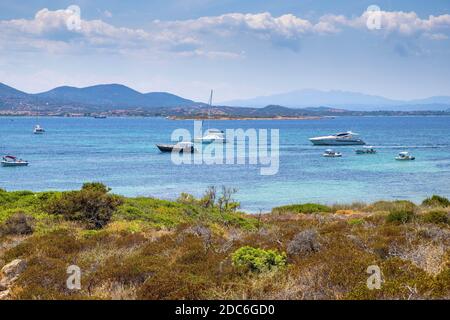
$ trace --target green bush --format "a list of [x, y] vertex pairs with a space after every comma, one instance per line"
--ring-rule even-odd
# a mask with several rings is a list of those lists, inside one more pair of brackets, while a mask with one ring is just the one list
[[405, 200], [397, 200], [395, 201], [378, 201], [368, 206], [365, 210], [371, 212], [381, 211], [385, 211], [392, 212], [398, 210], [404, 210], [413, 211], [416, 209], [416, 205], [413, 202]]
[[428, 212], [423, 215], [423, 220], [426, 222], [438, 224], [442, 224], [440, 223], [446, 224], [450, 223], [449, 216], [449, 215], [446, 211], [440, 210], [435, 210]]
[[111, 190], [101, 183], [85, 183], [80, 191], [65, 192], [49, 200], [46, 209], [49, 213], [61, 215], [66, 219], [72, 221], [80, 221], [86, 224], [87, 228], [92, 229], [99, 229], [105, 226], [110, 220], [113, 213], [118, 206], [122, 204], [122, 199], [118, 196], [107, 194]]
[[422, 203], [422, 205], [430, 207], [445, 207], [450, 206], [450, 200], [444, 197], [436, 195], [433, 195], [432, 197], [425, 199]]
[[364, 223], [364, 219], [358, 218], [354, 218], [356, 219], [352, 219], [348, 220], [348, 224], [353, 225], [351, 226], [355, 226], [360, 225]]
[[327, 212], [331, 212], [331, 208], [327, 206], [319, 204], [310, 203], [307, 203], [303, 204], [296, 204], [277, 207], [272, 210], [273, 213], [312, 213]]
[[244, 246], [235, 251], [232, 255], [232, 262], [235, 267], [243, 268], [253, 272], [262, 272], [269, 271], [275, 269], [284, 267], [286, 264], [286, 253], [280, 253], [276, 250], [266, 250], [258, 248], [254, 248], [249, 246]]
[[405, 223], [409, 222], [413, 219], [415, 215], [414, 211], [397, 209], [399, 210], [394, 210], [390, 212], [386, 218], [387, 222], [401, 223]]

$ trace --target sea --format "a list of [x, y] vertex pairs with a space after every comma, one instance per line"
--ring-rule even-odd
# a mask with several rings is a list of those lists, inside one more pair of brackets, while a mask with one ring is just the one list
[[[185, 129], [193, 132], [194, 124], [193, 120], [171, 120], [163, 118], [113, 117], [102, 119], [83, 117], [0, 117], [0, 154], [17, 156], [30, 162], [29, 167], [0, 167], [0, 188], [8, 190], [30, 190], [34, 191], [79, 189], [84, 182], [97, 181], [105, 183], [115, 193], [127, 196], [146, 196], [167, 199], [176, 199], [183, 191], [200, 197], [209, 186], [236, 188], [235, 199], [241, 203], [242, 210], [250, 213], [265, 212], [276, 206], [309, 202], [328, 204], [404, 199], [420, 203], [424, 198], [435, 194], [450, 197], [450, 116], [396, 116], [356, 117], [339, 117], [310, 120], [208, 120], [208, 126], [219, 129], [267, 129], [269, 133], [279, 130], [279, 168], [274, 175], [261, 175], [261, 164], [219, 164], [191, 163], [178, 165], [173, 162], [170, 154], [161, 153], [156, 147], [156, 143], [169, 143], [175, 129]], [[332, 148], [344, 155], [340, 158], [326, 158], [321, 155], [329, 147], [312, 145], [307, 138], [326, 135], [349, 130], [359, 133], [362, 139], [377, 149], [377, 155], [356, 155], [355, 150], [359, 146], [341, 146]], [[395, 161], [395, 156], [402, 151], [408, 151], [417, 159], [413, 161]], [[34, 135], [32, 131], [37, 122], [47, 130], [44, 135]]]

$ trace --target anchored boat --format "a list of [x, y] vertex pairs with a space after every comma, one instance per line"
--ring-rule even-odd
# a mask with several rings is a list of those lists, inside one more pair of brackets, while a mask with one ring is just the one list
[[347, 132], [337, 133], [333, 135], [327, 136], [314, 137], [309, 139], [314, 145], [364, 145], [365, 143], [362, 139], [358, 138], [359, 135], [350, 131]]
[[203, 137], [199, 137], [194, 139], [194, 142], [203, 143], [203, 144], [218, 143], [225, 143], [226, 141], [225, 134], [222, 130], [214, 129], [208, 129]]
[[323, 157], [342, 157], [342, 153], [333, 151], [332, 149], [328, 149], [323, 153]]
[[355, 153], [358, 154], [375, 154], [377, 151], [371, 146], [364, 146], [363, 148], [355, 150]]
[[189, 142], [180, 142], [176, 144], [158, 144], [156, 145], [158, 149], [162, 152], [174, 152], [185, 153], [183, 152], [190, 153], [194, 153], [196, 150], [193, 143]]
[[[208, 124], [208, 129], [205, 134], [201, 137], [196, 137], [194, 138], [194, 142], [205, 144], [216, 143], [226, 143], [225, 133], [221, 130], [215, 129], [209, 129], [209, 122], [207, 122]], [[208, 120], [210, 118], [210, 114], [212, 106], [213, 90], [211, 90], [209, 102], [208, 116]]]
[[43, 134], [45, 131], [45, 129], [38, 124], [34, 127], [33, 133], [36, 134]]
[[402, 153], [401, 151], [395, 159], [396, 160], [402, 161], [415, 160], [415, 157], [409, 154], [409, 152], [403, 151]]
[[7, 155], [2, 158], [1, 165], [4, 167], [26, 166], [28, 166], [29, 162], [25, 160], [20, 159], [14, 156]]

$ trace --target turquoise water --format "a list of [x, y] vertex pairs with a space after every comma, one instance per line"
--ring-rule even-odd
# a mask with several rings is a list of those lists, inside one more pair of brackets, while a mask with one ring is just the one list
[[[32, 131], [36, 118], [0, 117], [0, 154], [13, 154], [30, 161], [29, 167], [17, 168], [0, 168], [0, 187], [9, 190], [66, 190], [79, 188], [85, 181], [101, 181], [111, 187], [115, 193], [131, 196], [151, 196], [172, 199], [184, 192], [200, 195], [209, 185], [238, 187], [237, 199], [241, 201], [243, 209], [250, 212], [269, 209], [274, 206], [299, 202], [339, 203], [357, 201], [372, 201], [382, 199], [408, 199], [416, 202], [432, 194], [439, 194], [450, 197], [450, 117], [340, 117], [333, 119], [299, 121], [211, 121], [211, 126], [222, 129], [233, 128], [280, 129], [280, 166], [278, 174], [271, 176], [260, 176], [260, 167], [256, 165], [174, 165], [169, 154], [161, 154], [154, 144], [169, 142], [172, 131], [178, 128], [193, 130], [193, 121], [174, 121], [158, 118], [40, 118], [39, 123], [48, 131], [43, 135], [33, 135]], [[312, 146], [307, 138], [349, 130], [358, 132], [367, 143], [377, 147], [378, 155], [355, 155], [353, 146], [334, 148], [344, 153], [342, 158], [324, 158], [320, 155], [327, 147]], [[393, 160], [397, 153], [404, 150], [410, 151], [416, 157], [416, 161], [402, 162]]]

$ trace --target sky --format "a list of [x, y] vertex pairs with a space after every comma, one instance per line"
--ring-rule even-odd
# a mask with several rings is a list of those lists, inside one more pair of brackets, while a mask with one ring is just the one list
[[63, 85], [81, 87], [104, 83], [120, 83], [142, 92], [166, 91], [197, 101], [208, 101], [210, 89], [214, 89], [216, 102], [280, 93], [309, 88], [324, 90], [343, 90], [379, 95], [389, 98], [406, 100], [438, 95], [450, 95], [450, 0], [417, 1], [413, 0], [263, 0], [145, 0], [125, 1], [121, 0], [75, 1], [32, 0], [28, 1], [0, 0], [0, 82], [30, 93], [42, 92]]

